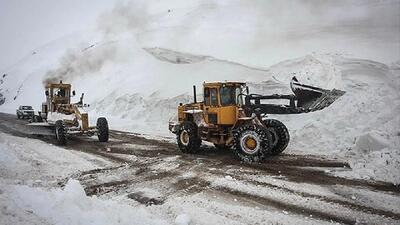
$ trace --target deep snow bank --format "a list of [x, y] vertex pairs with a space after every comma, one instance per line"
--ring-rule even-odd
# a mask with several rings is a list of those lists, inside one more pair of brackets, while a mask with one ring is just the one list
[[[161, 225], [170, 223], [153, 215], [145, 209], [145, 206], [134, 207], [109, 200], [104, 200], [100, 199], [95, 196], [91, 197], [86, 196], [84, 189], [77, 180], [69, 180], [63, 190], [59, 189], [54, 189], [48, 190], [40, 188], [35, 188], [24, 186], [13, 185], [2, 187], [2, 193], [0, 197], [3, 203], [8, 203], [8, 206], [1, 209], [0, 212], [1, 214], [10, 212], [27, 211], [40, 218], [41, 222], [60, 225], [81, 224], [105, 225], [114, 224], [154, 224]], [[8, 216], [1, 219], [6, 224], [11, 224], [13, 218]], [[26, 218], [26, 216], [20, 217], [18, 218]]]
[[[329, 107], [321, 111], [300, 115], [287, 115], [278, 117], [287, 124], [291, 132], [291, 138], [290, 151], [294, 153], [300, 151], [318, 154], [330, 154], [334, 153], [348, 160], [353, 168], [362, 177], [372, 177], [376, 179], [399, 183], [400, 179], [398, 175], [400, 170], [399, 161], [400, 131], [400, 96], [397, 89], [400, 81], [400, 74], [397, 68], [369, 60], [351, 59], [334, 56], [320, 58], [311, 64], [322, 66], [323, 70], [319, 72], [328, 76], [318, 78], [319, 82], [324, 82], [328, 85], [333, 83], [341, 87], [347, 93]], [[311, 66], [307, 63], [302, 65], [303, 69], [301, 74], [311, 74], [315, 73]], [[285, 69], [290, 68], [290, 64], [285, 63]]]

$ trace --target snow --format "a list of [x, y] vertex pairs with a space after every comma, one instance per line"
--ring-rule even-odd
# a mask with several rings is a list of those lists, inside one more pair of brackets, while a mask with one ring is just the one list
[[189, 215], [185, 214], [181, 214], [177, 216], [175, 222], [176, 225], [189, 225], [191, 221], [191, 219]]
[[62, 190], [57, 185], [57, 179], [63, 179], [84, 170], [95, 169], [115, 165], [109, 162], [85, 153], [68, 151], [64, 149], [49, 145], [37, 140], [22, 138], [0, 133], [0, 224], [57, 224], [61, 225], [78, 224], [91, 224], [95, 225], [108, 224], [170, 224], [170, 223], [149, 213], [144, 207], [134, 207], [110, 200], [104, 200], [86, 196], [84, 189], [77, 180], [70, 179]]
[[[303, 217], [292, 214], [287, 215], [281, 211], [275, 211], [261, 205], [257, 206], [240, 206], [238, 202], [233, 200], [230, 195], [225, 196], [224, 193], [218, 192], [213, 193], [201, 193], [188, 197], [179, 197], [171, 201], [167, 201], [165, 204], [168, 210], [179, 215], [186, 215], [194, 222], [201, 224], [232, 224], [236, 225], [245, 224], [258, 224], [256, 223], [267, 224], [269, 223], [274, 224], [333, 224], [325, 221], [315, 220], [309, 217]], [[198, 206], [195, 208], [191, 207], [194, 203]], [[231, 215], [227, 219], [226, 215]]]
[[109, 200], [102, 200], [95, 197], [87, 197], [84, 190], [77, 180], [69, 180], [63, 190], [57, 189], [47, 190], [40, 188], [33, 188], [26, 186], [10, 186], [6, 187], [5, 194], [15, 203], [19, 210], [29, 211], [38, 216], [46, 219], [46, 221], [52, 224], [66, 225], [73, 224], [91, 224], [95, 225], [122, 224], [155, 224], [160, 225], [169, 223], [152, 215], [143, 207], [134, 207]]
[[29, 210], [52, 223], [57, 224], [131, 224], [137, 222], [144, 224], [168, 224], [167, 222], [154, 217], [144, 208], [132, 207], [111, 201], [100, 200], [95, 197], [87, 197], [83, 188], [77, 180], [69, 180], [64, 189], [65, 190], [54, 190], [50, 191], [39, 189], [34, 189], [24, 186], [14, 187], [12, 192], [10, 193], [12, 198], [16, 198], [17, 206], [24, 210]]
[[[290, 94], [290, 80], [294, 75], [303, 83], [327, 89], [338, 89], [347, 92], [328, 107], [320, 111], [296, 115], [269, 115], [287, 125], [292, 139], [285, 153], [324, 156], [348, 162], [352, 169], [338, 169], [324, 168], [328, 174], [359, 179], [384, 181], [400, 185], [400, 9], [400, 2], [396, 0], [370, 1], [359, 0], [345, 1], [248, 1], [244, 0], [224, 1], [195, 0], [189, 1], [120, 1], [100, 14], [96, 11], [114, 3], [102, 3], [90, 10], [93, 17], [75, 15], [67, 26], [57, 23], [62, 33], [47, 35], [42, 32], [40, 41], [36, 39], [31, 43], [47, 43], [32, 47], [31, 52], [0, 72], [0, 112], [14, 113], [18, 105], [31, 105], [38, 111], [45, 98], [43, 84], [50, 81], [69, 83], [77, 93], [72, 102], [79, 102], [80, 93], [84, 92], [91, 126], [99, 116], [105, 116], [111, 129], [135, 132], [145, 137], [175, 141], [174, 135], [169, 132], [168, 123], [176, 119], [178, 103], [193, 102], [192, 85], [197, 85], [198, 101], [202, 100], [201, 87], [204, 81], [246, 81], [252, 94]], [[209, 168], [209, 172], [222, 172], [220, 176], [194, 169], [205, 167], [201, 159], [193, 160], [194, 165], [183, 162], [181, 155], [158, 159], [110, 153], [135, 163], [144, 160], [151, 163], [135, 168], [131, 165], [120, 165], [90, 154], [62, 148], [33, 139], [17, 137], [0, 132], [0, 224], [180, 224], [332, 224], [328, 221], [295, 212], [290, 206], [352, 218], [356, 216], [359, 223], [393, 224], [395, 219], [375, 213], [371, 213], [336, 203], [341, 201], [396, 213], [400, 213], [398, 196], [393, 193], [353, 186], [328, 185], [294, 182], [282, 175], [242, 173], [241, 169], [224, 168]], [[127, 181], [136, 183], [124, 189], [98, 197], [85, 195], [84, 187], [115, 181]], [[200, 192], [191, 193], [189, 188], [178, 189], [170, 188], [182, 182], [197, 179], [211, 183]], [[140, 193], [146, 197], [166, 200], [160, 205], [146, 206], [126, 197], [133, 192]], [[183, 170], [181, 174], [152, 181], [135, 174], [146, 166], [151, 176]], [[123, 147], [149, 151], [158, 150], [156, 145], [147, 146], [131, 143], [120, 143]], [[111, 171], [94, 175], [78, 176], [84, 171], [108, 167], [117, 167]], [[251, 195], [255, 200], [285, 203], [283, 208], [258, 203], [245, 195]], [[4, 18], [8, 25], [18, 27], [19, 32], [28, 32], [13, 24], [12, 19]], [[72, 21], [81, 21], [78, 31], [74, 31]], [[4, 52], [3, 57], [15, 58], [15, 53]], [[83, 23], [97, 21], [84, 29]], [[241, 193], [233, 195], [223, 189]]]
[[234, 80], [247, 82], [252, 93], [269, 94], [277, 93], [290, 94], [289, 83], [294, 74], [300, 82], [328, 89], [336, 88], [347, 92], [325, 110], [299, 115], [270, 115], [286, 123], [292, 139], [286, 152], [296, 154], [310, 154], [334, 156], [348, 161], [352, 167], [352, 176], [400, 184], [399, 152], [400, 144], [400, 98], [398, 90], [400, 83], [400, 23], [399, 1], [343, 1], [312, 3], [293, 1], [289, 7], [280, 1], [259, 2], [237, 1], [197, 1], [150, 2], [138, 1], [117, 3], [114, 8], [105, 12], [98, 17], [97, 29], [68, 35], [51, 42], [35, 50], [36, 54], [31, 54], [1, 73], [0, 92], [5, 99], [5, 104], [0, 106], [0, 111], [14, 113], [16, 106], [28, 104], [38, 109], [44, 99], [43, 82], [50, 80], [71, 82], [76, 93], [85, 92], [85, 103], [90, 103], [88, 111], [91, 124], [95, 123], [97, 117], [106, 116], [111, 128], [136, 132], [152, 136], [172, 137], [167, 123], [176, 116], [178, 104], [192, 101], [191, 90], [193, 83], [200, 88], [204, 81], [217, 81]]
[[56, 121], [61, 120], [66, 120], [73, 121], [75, 119], [75, 115], [73, 114], [67, 115], [60, 113], [54, 112], [50, 112], [52, 113], [48, 113], [47, 117], [47, 121], [50, 123], [55, 124]]
[[[41, 141], [27, 138], [15, 137], [11, 135], [0, 133], [0, 180], [3, 182], [13, 184], [42, 185], [47, 185], [54, 186], [58, 180], [55, 179], [61, 179], [78, 171], [93, 169], [112, 165], [110, 162], [92, 156], [88, 154], [73, 151], [66, 153], [64, 149], [50, 144], [46, 144]], [[63, 155], [63, 157], [58, 156]]]
[[[304, 224], [333, 224], [328, 220], [321, 220], [315, 215], [305, 215], [295, 213], [289, 205], [318, 209], [323, 207], [334, 216], [336, 212], [352, 219], [355, 214], [360, 222], [392, 224], [395, 220], [376, 214], [370, 214], [364, 211], [357, 211], [332, 201], [324, 201], [324, 197], [346, 201], [350, 198], [362, 205], [373, 205], [378, 209], [383, 208], [396, 213], [400, 212], [398, 204], [400, 198], [394, 193], [365, 189], [354, 186], [333, 185], [326, 187], [314, 184], [293, 183], [280, 176], [261, 175], [241, 173], [241, 167], [232, 165], [218, 169], [206, 168], [201, 159], [195, 160], [195, 165], [187, 164], [191, 159], [183, 161], [181, 156], [168, 156], [164, 158], [136, 158], [131, 165], [115, 164], [89, 154], [61, 148], [36, 140], [0, 133], [0, 224], [143, 224], [253, 224], [257, 223]], [[127, 187], [98, 197], [86, 195], [83, 187], [110, 182], [128, 181], [133, 183]], [[211, 182], [203, 191], [191, 193], [189, 189], [174, 189], [169, 187], [197, 178]], [[269, 204], [260, 204], [239, 194], [233, 195], [223, 188], [250, 194], [257, 200], [270, 199], [288, 204], [288, 207], [277, 209]], [[164, 200], [163, 204], [147, 206], [129, 198], [129, 193], [140, 193], [141, 196]], [[167, 172], [178, 172], [177, 166], [185, 164], [181, 169], [182, 175], [172, 175], [153, 180], [135, 173], [147, 166], [150, 176]], [[260, 181], [259, 185], [236, 177], [239, 173], [253, 181]], [[103, 173], [81, 173], [85, 170], [106, 169]], [[207, 170], [222, 173], [218, 176], [203, 171]], [[60, 187], [59, 181], [67, 178], [65, 186]], [[149, 162], [149, 165], [139, 166], [140, 162]], [[305, 193], [307, 197], [302, 197], [301, 193]]]
[[[297, 206], [301, 207], [305, 205], [309, 208], [314, 209], [321, 209], [323, 206], [325, 210], [336, 215], [344, 215], [349, 218], [352, 218], [354, 214], [349, 208], [345, 208], [338, 204], [332, 203], [322, 206], [322, 200], [320, 199], [309, 198], [303, 199], [297, 195], [283, 190], [275, 190], [271, 187], [264, 187], [261, 191], [258, 186], [251, 185], [246, 182], [236, 180], [228, 177], [223, 178], [215, 179], [210, 179], [212, 186], [217, 187], [226, 188], [239, 191], [245, 193], [258, 195], [260, 199], [267, 199], [267, 201], [281, 201], [286, 202], [293, 206], [294, 209]], [[378, 216], [373, 216], [366, 214], [362, 213], [357, 216], [357, 221], [364, 224], [367, 220], [370, 223], [378, 223], [389, 224], [392, 222], [390, 219], [386, 220]], [[287, 215], [289, 212], [282, 211], [283, 214]]]

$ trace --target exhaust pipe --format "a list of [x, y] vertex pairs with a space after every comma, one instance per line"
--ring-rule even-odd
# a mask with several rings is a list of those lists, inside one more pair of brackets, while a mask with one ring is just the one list
[[196, 92], [196, 87], [197, 86], [193, 85], [193, 89], [194, 99], [194, 103], [197, 103]]

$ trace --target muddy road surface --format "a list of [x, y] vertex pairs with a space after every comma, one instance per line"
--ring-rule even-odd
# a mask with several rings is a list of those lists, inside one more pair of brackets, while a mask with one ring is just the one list
[[[111, 130], [109, 143], [99, 143], [96, 137], [71, 137], [64, 148], [68, 151], [82, 151], [115, 162], [116, 166], [81, 172], [58, 181], [61, 187], [71, 178], [79, 180], [84, 187], [87, 195], [95, 195], [101, 198], [110, 198], [134, 204], [143, 204], [156, 212], [173, 210], [177, 203], [182, 207], [195, 210], [200, 215], [211, 215], [216, 221], [221, 220], [229, 224], [264, 224], [268, 221], [278, 225], [284, 218], [289, 217], [294, 220], [314, 224], [332, 223], [347, 224], [400, 224], [400, 188], [388, 183], [356, 179], [349, 176], [338, 176], [338, 174], [351, 174], [351, 169], [346, 162], [321, 156], [284, 154], [269, 158], [265, 162], [258, 164], [243, 164], [237, 161], [229, 150], [219, 150], [204, 144], [200, 153], [195, 155], [182, 154], [172, 141], [148, 139], [138, 134]], [[15, 115], [0, 113], [0, 132], [22, 137], [39, 139], [50, 144], [56, 145], [52, 130], [48, 128], [28, 126], [26, 120], [18, 120]]]

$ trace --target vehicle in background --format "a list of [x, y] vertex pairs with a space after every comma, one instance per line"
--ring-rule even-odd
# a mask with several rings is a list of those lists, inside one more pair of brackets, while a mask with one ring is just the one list
[[18, 119], [22, 118], [23, 119], [28, 118], [32, 118], [34, 115], [34, 108], [33, 110], [32, 106], [18, 106], [20, 107], [16, 110], [16, 114]]

